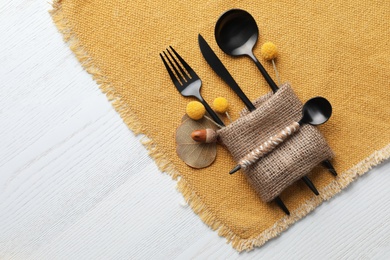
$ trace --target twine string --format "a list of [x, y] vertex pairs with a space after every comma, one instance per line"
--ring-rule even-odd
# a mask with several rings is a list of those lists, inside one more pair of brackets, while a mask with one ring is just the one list
[[253, 150], [242, 159], [239, 161], [239, 165], [244, 169], [254, 163], [259, 159], [269, 153], [273, 150], [280, 144], [284, 142], [288, 137], [292, 135], [299, 130], [300, 126], [298, 122], [293, 122], [293, 123], [282, 130], [278, 133], [274, 135], [269, 138], [262, 144], [260, 146]]

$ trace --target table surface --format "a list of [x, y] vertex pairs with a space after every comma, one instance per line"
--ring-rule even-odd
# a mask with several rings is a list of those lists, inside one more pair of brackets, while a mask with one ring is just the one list
[[264, 246], [253, 251], [239, 254], [215, 232], [210, 230], [185, 203], [182, 196], [175, 189], [176, 183], [167, 175], [160, 172], [137, 137], [126, 127], [89, 74], [84, 71], [52, 22], [48, 11], [51, 7], [47, 1], [20, 0], [12, 1], [0, 1], [0, 44], [1, 48], [0, 61], [0, 231], [0, 259], [187, 259], [191, 258], [230, 259], [242, 258], [287, 259], [390, 259], [390, 195], [388, 191], [390, 163], [386, 162], [367, 173], [334, 198], [326, 202], [277, 238], [270, 241]]

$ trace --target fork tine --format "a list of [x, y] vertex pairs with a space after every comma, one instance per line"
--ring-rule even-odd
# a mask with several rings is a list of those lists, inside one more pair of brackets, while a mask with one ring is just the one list
[[174, 50], [172, 46], [170, 46], [171, 49], [185, 68], [189, 73], [192, 79], [193, 78], [199, 78], [192, 68], [188, 65], [180, 55]]
[[178, 80], [174, 74], [166, 61], [161, 53], [159, 54], [169, 74], [171, 78], [171, 79], [176, 87], [176, 88], [180, 88], [181, 86], [180, 82]]
[[188, 81], [190, 79], [186, 72], [185, 72], [183, 68], [171, 53], [168, 48], [167, 51], [175, 63], [176, 65], [179, 69], [183, 76], [185, 77], [186, 81]]
[[[175, 72], [178, 79], [181, 83], [182, 86], [185, 82], [184, 78], [181, 75], [175, 66], [169, 58], [167, 54], [165, 54], [167, 53], [163, 51], [164, 54], [166, 59], [167, 59], [171, 66]], [[167, 51], [169, 52], [168, 48]]]

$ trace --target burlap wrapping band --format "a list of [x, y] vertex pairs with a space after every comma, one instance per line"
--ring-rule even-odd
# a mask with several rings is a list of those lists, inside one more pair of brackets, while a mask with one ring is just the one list
[[[264, 202], [268, 202], [272, 200], [286, 188], [299, 179], [310, 172], [313, 168], [325, 160], [333, 157], [333, 153], [323, 136], [316, 127], [309, 125], [303, 125], [299, 131], [278, 146], [271, 152], [243, 170], [249, 182]], [[266, 141], [269, 137], [278, 133], [279, 131], [292, 123], [300, 120], [302, 116], [302, 104], [291, 88], [289, 84], [284, 84], [275, 94], [269, 93], [261, 97], [254, 102], [257, 109], [249, 114], [247, 109], [243, 111], [240, 118], [226, 127], [218, 131], [221, 140], [233, 156], [234, 160], [237, 162], [244, 157], [251, 151]]]

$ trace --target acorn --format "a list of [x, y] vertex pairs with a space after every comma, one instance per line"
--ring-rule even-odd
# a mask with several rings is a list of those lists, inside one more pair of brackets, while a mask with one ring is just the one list
[[194, 141], [202, 143], [212, 143], [217, 141], [218, 135], [215, 130], [208, 128], [206, 129], [202, 129], [196, 130], [191, 133], [191, 137]]

